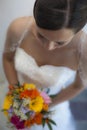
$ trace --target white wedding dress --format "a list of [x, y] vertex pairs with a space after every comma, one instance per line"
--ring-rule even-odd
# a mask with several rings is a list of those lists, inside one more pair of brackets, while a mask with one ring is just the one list
[[[34, 58], [26, 53], [22, 48], [18, 47], [15, 54], [15, 60], [14, 58], [15, 64], [15, 68], [17, 71], [18, 76], [20, 83], [25, 83], [23, 82], [30, 83], [35, 83], [38, 89], [39, 88], [44, 88], [45, 91], [49, 91], [49, 94], [55, 94], [59, 93], [62, 89], [66, 88], [70, 84], [73, 82], [76, 75], [76, 71], [74, 71], [66, 67], [58, 67], [51, 65], [44, 65], [40, 67], [37, 64]], [[56, 122], [57, 126], [54, 126], [53, 124], [53, 130], [76, 130], [75, 127], [75, 123], [72, 115], [70, 109], [69, 102], [67, 101], [50, 108], [53, 110], [53, 114], [51, 118]], [[47, 126], [44, 127], [35, 125], [28, 130], [49, 130]], [[5, 126], [4, 127], [2, 123], [0, 127], [3, 128], [0, 130], [10, 130], [10, 128], [6, 128], [6, 122], [3, 121], [3, 122]], [[3, 115], [2, 116], [3, 118]]]
[[[49, 91], [49, 94], [56, 94], [60, 92], [63, 89], [73, 82], [76, 74], [76, 72], [68, 68], [64, 67], [57, 67], [50, 65], [44, 65], [40, 67], [37, 64], [34, 58], [29, 55], [21, 48], [17, 48], [16, 54], [15, 57], [15, 67], [18, 73], [19, 80], [22, 84], [24, 82], [35, 83], [38, 89], [39, 88], [44, 88], [45, 91]], [[56, 107], [51, 108], [54, 112], [51, 118], [57, 123], [57, 126], [53, 126], [53, 130], [75, 130], [75, 126], [72, 115], [70, 111], [69, 102], [67, 101], [65, 102], [64, 102], [55, 106]], [[48, 130], [48, 128], [47, 126], [43, 129], [43, 127], [34, 125], [30, 130]]]
[[[39, 88], [44, 88], [45, 91], [49, 91], [49, 94], [56, 94], [60, 93], [61, 90], [69, 86], [74, 80], [76, 75], [76, 71], [74, 71], [71, 69], [66, 67], [58, 66], [58, 67], [51, 65], [43, 65], [39, 67], [36, 62], [34, 58], [25, 52], [24, 49], [20, 48], [20, 45], [16, 50], [15, 56], [14, 59], [15, 68], [17, 71], [18, 76], [20, 83], [26, 82], [27, 83], [35, 83], [38, 89]], [[53, 130], [76, 130], [75, 123], [73, 116], [70, 109], [69, 102], [70, 101], [66, 101], [64, 102], [59, 104], [51, 108], [54, 112], [51, 118], [56, 122], [57, 126], [53, 126]], [[28, 130], [49, 130], [47, 126], [44, 127], [44, 128], [41, 126], [35, 125]], [[1, 130], [11, 130], [7, 128], [6, 127], [4, 121], [3, 121], [4, 125], [2, 124], [0, 124]], [[22, 35], [20, 42], [21, 44], [21, 42], [24, 37], [24, 35]], [[2, 115], [2, 119], [1, 121], [4, 119]]]
[[[63, 66], [58, 67], [51, 65], [43, 65], [39, 67], [36, 62], [34, 58], [30, 55], [25, 52], [24, 49], [20, 48], [20, 45], [25, 36], [27, 32], [27, 30], [26, 29], [22, 36], [20, 40], [19, 41], [19, 47], [17, 47], [14, 59], [15, 69], [17, 70], [18, 78], [20, 82], [21, 83], [25, 83], [23, 82], [30, 83], [35, 83], [37, 87], [38, 88], [42, 88], [46, 91], [49, 91], [49, 94], [54, 95], [54, 94], [58, 94], [61, 90], [69, 86], [74, 80], [76, 75], [76, 71], [74, 71], [66, 67], [61, 67]], [[57, 126], [54, 126], [53, 124], [53, 130], [75, 130], [75, 124], [74, 119], [72, 115], [70, 110], [69, 101], [66, 101], [51, 108], [52, 112], [53, 110], [53, 115], [50, 117], [56, 122]], [[28, 130], [49, 130], [47, 124], [44, 128], [41, 126], [35, 125]]]

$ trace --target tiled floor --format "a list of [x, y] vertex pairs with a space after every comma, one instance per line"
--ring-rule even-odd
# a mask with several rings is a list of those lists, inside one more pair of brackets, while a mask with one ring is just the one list
[[72, 100], [71, 99], [70, 104], [71, 110], [72, 112], [76, 121], [76, 123], [77, 129], [75, 130], [87, 130], [87, 90], [84, 90], [84, 91]]

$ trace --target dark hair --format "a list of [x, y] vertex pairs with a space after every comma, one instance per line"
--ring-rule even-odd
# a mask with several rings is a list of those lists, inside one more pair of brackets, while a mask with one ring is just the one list
[[37, 26], [38, 26], [45, 29], [53, 30], [57, 30], [63, 28], [69, 28], [74, 30], [74, 32], [77, 32], [86, 24], [87, 20], [87, 0], [36, 0], [35, 4], [34, 5], [34, 11], [33, 9], [34, 16]]

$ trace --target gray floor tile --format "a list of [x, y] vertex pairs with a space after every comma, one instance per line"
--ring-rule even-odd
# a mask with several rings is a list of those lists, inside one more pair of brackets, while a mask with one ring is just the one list
[[87, 90], [85, 90], [77, 96], [70, 101], [73, 101], [75, 102], [79, 101], [83, 101], [83, 102], [87, 101]]
[[76, 130], [87, 130], [87, 121], [77, 121], [76, 124]]
[[70, 104], [71, 110], [76, 120], [87, 120], [87, 102], [71, 102]]

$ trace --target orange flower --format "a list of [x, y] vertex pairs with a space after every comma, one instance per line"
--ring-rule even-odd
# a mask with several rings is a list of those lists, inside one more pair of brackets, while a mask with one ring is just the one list
[[28, 98], [28, 90], [26, 90], [20, 93], [20, 98]]
[[10, 85], [9, 84], [9, 89], [12, 90], [14, 89], [14, 86]]
[[39, 125], [40, 124], [42, 124], [42, 120], [43, 116], [41, 113], [40, 113], [36, 114], [36, 116], [34, 118], [35, 123]]
[[31, 99], [35, 98], [40, 95], [39, 91], [36, 89], [32, 89], [34, 90], [27, 90], [23, 91], [20, 95], [20, 98], [26, 98], [30, 97]]
[[42, 117], [43, 117], [41, 113], [37, 113], [34, 118], [29, 120], [25, 121], [25, 127], [30, 127], [35, 123], [39, 125], [42, 124]]
[[43, 110], [47, 111], [48, 109], [48, 104], [45, 104], [44, 102], [43, 106]]
[[36, 89], [32, 90], [30, 90], [29, 97], [32, 99], [38, 97], [36, 96], [40, 96], [40, 92]]
[[25, 127], [30, 127], [35, 123], [33, 119], [31, 120], [29, 120], [25, 121], [25, 125], [24, 123]]
[[7, 95], [12, 95], [12, 91], [10, 89], [9, 92], [8, 91]]
[[46, 118], [46, 123], [49, 123], [49, 120], [50, 119]]

